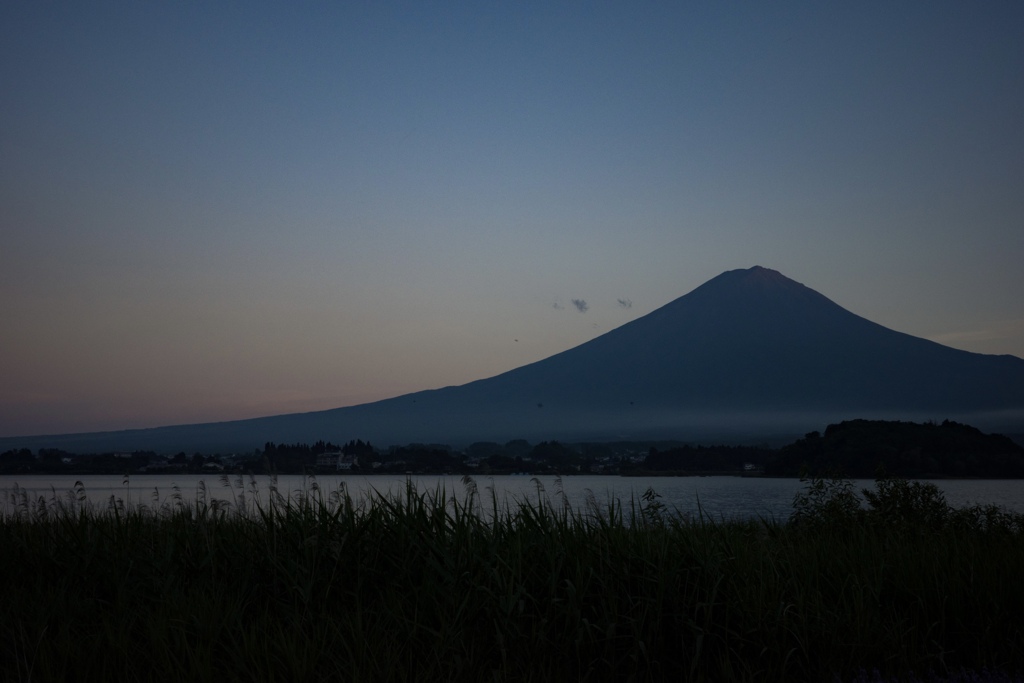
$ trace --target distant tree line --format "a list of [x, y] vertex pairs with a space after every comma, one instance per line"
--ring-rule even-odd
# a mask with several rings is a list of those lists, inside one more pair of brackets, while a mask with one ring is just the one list
[[337, 472], [339, 465], [353, 472], [432, 474], [565, 474], [588, 473], [635, 475], [731, 474], [781, 476], [840, 474], [848, 477], [873, 478], [879, 473], [908, 478], [953, 477], [1024, 478], [1024, 448], [1005, 436], [984, 434], [974, 427], [950, 421], [920, 424], [909, 422], [855, 420], [829, 425], [823, 433], [813, 432], [780, 449], [762, 445], [705, 445], [668, 442], [565, 443], [547, 440], [534, 445], [522, 439], [505, 442], [476, 442], [461, 450], [442, 444], [416, 443], [380, 449], [358, 438], [339, 445], [322, 439], [312, 444], [267, 442], [263, 448], [246, 454], [176, 454], [168, 457], [148, 450], [125, 453], [75, 454], [55, 449], [13, 449], [0, 454], [0, 474], [39, 473], [100, 474], [162, 473], [217, 473], [290, 474]]
[[661, 452], [653, 446], [643, 464], [643, 470], [658, 472], [672, 472], [682, 474], [715, 472], [720, 473], [738, 473], [762, 471], [777, 451], [766, 446], [739, 446], [717, 445], [710, 446], [696, 445], [686, 445]]

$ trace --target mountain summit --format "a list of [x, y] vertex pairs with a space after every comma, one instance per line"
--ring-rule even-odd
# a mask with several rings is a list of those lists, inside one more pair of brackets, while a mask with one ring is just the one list
[[1024, 408], [1024, 360], [1009, 356], [988, 356], [961, 351], [885, 328], [847, 311], [820, 294], [770, 269], [756, 267], [725, 272], [684, 296], [643, 317], [573, 349], [496, 377], [450, 390], [472, 395], [478, 401], [501, 399], [505, 411], [531, 399], [561, 413], [567, 424], [581, 424], [600, 414], [599, 423], [628, 431], [629, 422], [655, 431], [673, 424], [692, 427], [749, 423], [771, 424], [773, 420], [807, 414], [939, 417]]
[[653, 312], [572, 349], [488, 379], [346, 408], [231, 422], [106, 433], [0, 440], [21, 446], [26, 442], [72, 449], [251, 449], [266, 442], [367, 439], [377, 443], [502, 441], [514, 438], [578, 440], [697, 438], [709, 434], [803, 433], [832, 421], [860, 417], [896, 419], [957, 419], [988, 426], [1024, 425], [1024, 359], [969, 353], [891, 330], [849, 312], [822, 295], [768, 268], [755, 267], [726, 272]]

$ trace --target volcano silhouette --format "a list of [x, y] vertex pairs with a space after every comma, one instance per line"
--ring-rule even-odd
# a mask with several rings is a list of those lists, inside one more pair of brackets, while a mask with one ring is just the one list
[[710, 434], [802, 433], [836, 420], [864, 417], [895, 419], [955, 419], [983, 426], [1017, 429], [1024, 424], [1024, 360], [1016, 357], [974, 354], [891, 330], [849, 312], [818, 293], [770, 269], [755, 267], [726, 272], [657, 310], [579, 346], [534, 363], [470, 384], [414, 393], [369, 404], [322, 411], [229, 422], [55, 437], [35, 437], [41, 445], [80, 449], [226, 450], [260, 447], [265, 442], [367, 439], [378, 445], [415, 442], [461, 444], [479, 440], [504, 441], [512, 438], [578, 440], [694, 438]]

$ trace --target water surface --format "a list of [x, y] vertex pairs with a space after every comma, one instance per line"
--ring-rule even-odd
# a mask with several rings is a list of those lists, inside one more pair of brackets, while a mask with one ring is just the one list
[[[383, 494], [401, 494], [410, 483], [422, 492], [443, 492], [448, 496], [464, 500], [470, 487], [461, 476], [364, 475], [360, 474], [307, 476], [297, 475], [266, 476], [165, 474], [124, 477], [115, 475], [0, 475], [0, 510], [9, 513], [26, 503], [37, 505], [40, 498], [50, 506], [57, 501], [77, 502], [81, 495], [91, 505], [104, 509], [113, 501], [132, 506], [142, 505], [154, 509], [203, 500], [209, 503], [215, 500], [234, 506], [269, 501], [272, 485], [283, 496], [294, 500], [303, 495], [321, 495], [326, 501], [344, 491], [358, 501], [375, 492]], [[588, 475], [555, 477], [545, 476], [498, 475], [473, 477], [479, 499], [489, 506], [493, 494], [500, 504], [544, 500], [557, 506], [566, 503], [579, 510], [595, 504], [603, 506], [614, 498], [629, 507], [631, 501], [637, 503], [648, 488], [658, 494], [657, 500], [670, 509], [685, 515], [703, 515], [711, 519], [752, 518], [786, 519], [792, 511], [793, 496], [806, 486], [797, 479], [714, 476], [702, 477], [627, 477]], [[951, 505], [994, 504], [1024, 513], [1024, 483], [1017, 480], [934, 480]], [[857, 489], [874, 487], [872, 480], [853, 480]]]

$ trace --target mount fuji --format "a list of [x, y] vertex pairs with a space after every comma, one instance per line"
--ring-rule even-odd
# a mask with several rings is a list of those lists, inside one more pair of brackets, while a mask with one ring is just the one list
[[951, 418], [986, 428], [1024, 431], [1024, 359], [971, 353], [888, 329], [848, 311], [817, 292], [770, 269], [755, 267], [725, 272], [657, 310], [572, 349], [504, 373], [462, 385], [413, 393], [372, 403], [322, 411], [216, 423], [85, 434], [0, 439], [0, 451], [10, 447], [53, 447], [76, 451], [135, 450], [225, 452], [251, 450], [269, 441], [294, 442], [368, 440], [377, 445], [417, 442], [458, 444], [512, 439], [586, 441], [719, 438], [802, 433], [839, 420], [857, 418], [918, 420]]

